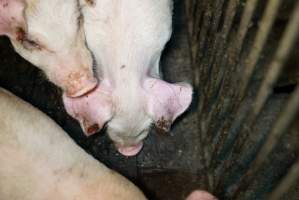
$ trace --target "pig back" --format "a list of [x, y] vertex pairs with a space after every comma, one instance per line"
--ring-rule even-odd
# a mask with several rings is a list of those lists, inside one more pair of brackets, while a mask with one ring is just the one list
[[145, 198], [140, 190], [125, 178], [109, 169], [90, 156], [74, 143], [68, 135], [52, 120], [44, 114], [29, 104], [18, 98], [9, 92], [0, 88], [0, 164], [0, 200], [48, 200], [52, 199], [71, 200], [75, 199], [90, 200], [99, 200], [103, 199], [108, 200], [116, 199], [123, 200], [143, 200]]

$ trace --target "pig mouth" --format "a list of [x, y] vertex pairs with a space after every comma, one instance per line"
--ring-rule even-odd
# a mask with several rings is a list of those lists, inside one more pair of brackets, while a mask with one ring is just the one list
[[123, 146], [116, 144], [115, 145], [119, 153], [123, 155], [128, 157], [137, 155], [141, 150], [143, 147], [143, 142], [140, 142], [134, 145], [128, 146]]

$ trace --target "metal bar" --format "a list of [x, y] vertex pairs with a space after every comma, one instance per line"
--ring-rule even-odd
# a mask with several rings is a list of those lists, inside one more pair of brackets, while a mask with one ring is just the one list
[[241, 179], [239, 183], [239, 187], [238, 188], [233, 194], [234, 199], [238, 199], [237, 198], [240, 193], [240, 191], [246, 189], [252, 180], [253, 176], [263, 162], [267, 158], [268, 154], [272, 151], [273, 147], [277, 144], [280, 138], [283, 134], [286, 129], [290, 126], [292, 122], [299, 110], [299, 88], [298, 85], [296, 89], [288, 101], [286, 106], [280, 115], [275, 123], [266, 139], [266, 141], [260, 150], [258, 151], [257, 156], [255, 159], [248, 168], [249, 169]]
[[282, 195], [286, 193], [299, 179], [299, 161], [297, 161], [291, 168], [288, 173], [283, 179], [280, 183], [272, 192], [267, 199], [273, 200], [277, 200], [281, 199]]
[[[244, 11], [242, 15], [240, 25], [238, 29], [236, 39], [232, 41], [229, 50], [229, 56], [227, 56], [234, 59], [228, 59], [228, 66], [232, 66], [236, 67], [238, 62], [238, 58], [243, 45], [244, 39], [247, 33], [249, 25], [251, 21], [251, 19], [257, 4], [257, 0], [248, 0], [245, 6]], [[222, 147], [226, 139], [227, 134], [225, 134], [224, 137], [220, 137], [221, 139], [215, 145], [217, 148], [215, 152], [214, 151], [215, 156], [219, 150], [219, 147]], [[218, 134], [226, 132], [222, 129], [224, 129], [232, 123], [226, 122], [226, 124], [221, 128], [215, 131], [217, 136]], [[235, 107], [239, 107], [240, 102], [236, 102], [238, 105]], [[234, 87], [233, 84], [232, 87]]]
[[279, 7], [282, 2], [281, 0], [269, 0], [269, 2], [267, 6], [264, 14], [262, 18], [261, 22], [259, 26], [259, 29], [249, 55], [245, 62], [244, 75], [241, 82], [240, 93], [240, 97], [243, 98], [244, 94], [245, 94], [250, 80], [253, 73], [255, 69], [256, 64], [259, 58], [266, 41], [276, 17]]
[[[190, 51], [191, 59], [191, 64], [194, 71], [193, 81], [194, 87], [198, 87], [200, 83], [199, 80], [200, 71], [200, 67], [197, 62], [197, 56], [200, 46], [200, 44], [204, 42], [205, 37], [204, 36], [200, 37], [202, 35], [200, 34], [205, 35], [205, 31], [206, 31], [208, 27], [209, 17], [204, 11], [208, 8], [210, 2], [208, 0], [204, 0], [199, 3], [195, 0], [195, 4], [193, 1], [193, 13], [186, 13], [188, 22], [189, 40]], [[207, 166], [206, 168], [205, 162], [206, 163], [204, 150], [202, 148], [198, 151], [200, 151], [200, 160], [199, 162], [203, 163], [203, 171], [206, 171]], [[206, 173], [203, 177], [200, 182], [200, 185], [206, 186], [210, 186], [210, 179], [208, 174]], [[199, 142], [202, 146], [203, 142], [203, 139], [201, 134], [199, 134]], [[199, 113], [197, 113], [197, 118], [199, 118]], [[191, 5], [189, 4], [185, 6], [189, 7]], [[186, 12], [188, 12], [188, 8], [186, 8]], [[200, 128], [198, 124], [198, 126], [198, 131]], [[200, 21], [202, 21], [201, 25]], [[198, 19], [201, 18], [203, 19]]]
[[196, 59], [195, 63], [199, 65], [198, 82], [201, 87], [200, 83], [201, 84], [204, 85], [205, 80], [203, 74], [204, 74], [204, 70], [201, 64], [198, 63], [201, 63], [200, 59], [202, 59], [203, 55], [203, 49], [206, 42], [207, 36], [208, 31], [211, 23], [212, 15], [212, 1], [206, 1], [206, 9], [204, 14], [203, 21], [200, 32], [198, 42], [199, 40], [198, 46], [198, 50], [196, 56], [195, 54], [195, 59]]
[[[283, 65], [293, 46], [299, 34], [299, 1], [295, 8], [290, 21], [287, 26], [285, 30], [276, 52], [274, 58], [270, 64], [269, 69], [263, 82], [262, 83], [255, 101], [254, 102], [252, 107], [252, 111], [247, 118], [247, 122], [245, 127], [252, 127], [261, 110], [272, 91], [272, 88], [280, 73], [283, 67]], [[245, 140], [250, 131], [246, 128], [241, 130], [241, 134], [237, 140], [241, 141], [239, 146], [238, 144], [233, 147], [234, 149], [238, 149], [242, 147]]]
[[279, 77], [279, 75], [281, 72], [284, 64], [287, 58], [299, 35], [299, 1], [298, 1], [289, 23], [285, 31], [274, 58], [271, 63], [268, 71], [265, 78], [262, 83], [255, 102], [253, 109], [253, 114], [256, 118], [260, 112], [265, 103], [272, 91], [273, 86]]

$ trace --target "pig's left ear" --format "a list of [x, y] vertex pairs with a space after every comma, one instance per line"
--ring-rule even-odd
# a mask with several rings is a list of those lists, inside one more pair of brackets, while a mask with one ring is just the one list
[[69, 115], [76, 119], [80, 122], [81, 127], [86, 135], [89, 136], [101, 130], [105, 124], [112, 118], [112, 107], [111, 92], [107, 90], [103, 86], [99, 85], [95, 90], [81, 97], [71, 98], [64, 94], [63, 99], [64, 105]]
[[20, 39], [24, 33], [25, 27], [26, 27], [24, 13], [25, 6], [25, 2], [22, 0], [0, 0], [0, 35], [5, 35], [11, 38], [12, 39]]
[[147, 109], [150, 115], [153, 119], [157, 128], [161, 129], [165, 131], [169, 131], [170, 127], [174, 120], [186, 110], [189, 106], [192, 100], [192, 88], [188, 83], [183, 83], [171, 84], [159, 79], [151, 78], [147, 78], [145, 82], [145, 87], [147, 98]]

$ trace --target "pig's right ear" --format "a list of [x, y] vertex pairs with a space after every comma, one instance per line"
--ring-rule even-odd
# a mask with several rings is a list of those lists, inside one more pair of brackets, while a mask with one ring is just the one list
[[64, 105], [68, 114], [69, 114], [80, 122], [81, 127], [86, 135], [89, 136], [101, 130], [106, 123], [112, 118], [112, 103], [111, 92], [100, 85], [93, 91], [83, 96], [74, 98], [69, 97], [64, 94], [63, 97]]
[[9, 37], [14, 40], [19, 40], [22, 35], [23, 34], [26, 27], [25, 19], [24, 15], [25, 3], [23, 0], [0, 0], [0, 35], [5, 35]]
[[153, 119], [157, 128], [161, 129], [166, 132], [169, 131], [170, 127], [174, 120], [186, 110], [189, 106], [192, 100], [192, 88], [190, 84], [184, 83], [171, 84], [159, 79], [153, 78], [147, 78], [145, 81], [145, 87], [147, 98], [147, 109], [149, 114]]

